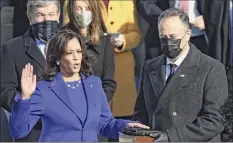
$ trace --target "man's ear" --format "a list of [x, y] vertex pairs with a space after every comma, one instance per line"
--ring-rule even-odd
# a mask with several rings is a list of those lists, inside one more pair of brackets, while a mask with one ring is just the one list
[[190, 38], [192, 34], [192, 30], [190, 29], [188, 29], [186, 34], [190, 36]]
[[192, 30], [190, 29], [188, 29], [186, 33], [186, 37], [185, 35], [187, 41], [189, 41], [191, 37], [192, 33]]
[[29, 21], [30, 25], [32, 25], [31, 19], [28, 15], [27, 17]]
[[59, 24], [60, 20], [60, 11], [58, 14], [58, 21], [57, 21]]

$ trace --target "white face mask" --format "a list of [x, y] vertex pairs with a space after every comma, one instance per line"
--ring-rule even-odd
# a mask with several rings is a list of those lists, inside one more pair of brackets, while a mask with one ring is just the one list
[[89, 26], [90, 22], [91, 24], [92, 19], [92, 15], [91, 11], [86, 11], [84, 12], [78, 12], [76, 16], [77, 23], [79, 27], [84, 28], [88, 26]]

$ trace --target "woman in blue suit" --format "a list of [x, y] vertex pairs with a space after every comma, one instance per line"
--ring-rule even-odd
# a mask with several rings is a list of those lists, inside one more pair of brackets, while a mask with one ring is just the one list
[[85, 44], [81, 35], [68, 30], [61, 31], [52, 38], [48, 45], [47, 56], [46, 54], [47, 69], [44, 75], [43, 74], [44, 79], [36, 83], [36, 77], [33, 73], [33, 66], [29, 64], [26, 65], [22, 72], [22, 76], [21, 83], [22, 93], [18, 94], [14, 99], [13, 109], [10, 116], [10, 133], [14, 139], [22, 138], [26, 136], [37, 122], [40, 118], [42, 121], [42, 131], [39, 141], [43, 142], [47, 141], [52, 142], [62, 141], [67, 142], [87, 142], [98, 141], [97, 136], [99, 134], [103, 136], [116, 138], [119, 136], [119, 132], [128, 127], [150, 128], [142, 124], [124, 120], [118, 120], [113, 118], [104, 92], [102, 87], [101, 80], [97, 77], [92, 75], [90, 64], [94, 59], [87, 55]]

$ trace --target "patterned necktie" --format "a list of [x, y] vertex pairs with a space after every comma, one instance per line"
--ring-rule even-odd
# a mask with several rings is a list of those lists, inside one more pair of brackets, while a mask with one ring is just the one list
[[181, 10], [182, 9], [187, 15], [189, 12], [189, 0], [180, 0], [179, 2], [179, 6]]
[[176, 65], [174, 64], [169, 64], [170, 68], [170, 73], [166, 81], [166, 85], [168, 83], [174, 74], [175, 72]]

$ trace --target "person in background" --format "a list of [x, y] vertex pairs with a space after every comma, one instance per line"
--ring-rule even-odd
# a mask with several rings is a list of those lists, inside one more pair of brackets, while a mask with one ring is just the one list
[[106, 28], [103, 22], [99, 7], [98, 6], [98, 1], [88, 0], [85, 1], [69, 0], [68, 5], [68, 13], [69, 19], [72, 19], [61, 29], [70, 29], [78, 33], [80, 33], [85, 37], [85, 41], [87, 46], [87, 51], [88, 53], [94, 55], [97, 60], [97, 62], [93, 63], [92, 67], [93, 69], [93, 74], [101, 78], [103, 88], [107, 97], [108, 103], [112, 100], [114, 93], [116, 89], [116, 83], [114, 79], [114, 76], [115, 68], [113, 47], [110, 41], [110, 40], [109, 36], [104, 36], [104, 33], [107, 33]]
[[[39, 77], [40, 73], [44, 70], [46, 62], [45, 61], [46, 57], [47, 43], [50, 39], [57, 31], [57, 26], [59, 21], [60, 11], [60, 4], [58, 0], [29, 0], [27, 4], [27, 15], [30, 22], [30, 27], [26, 33], [16, 38], [10, 40], [3, 44], [1, 55], [1, 97], [0, 102], [1, 106], [9, 112], [13, 111], [12, 110], [12, 106], [14, 97], [21, 91], [21, 83], [20, 81], [21, 77], [21, 73], [23, 69], [25, 64], [30, 63], [34, 68], [34, 73]], [[37, 142], [40, 135], [41, 128], [41, 124], [39, 121], [27, 136], [15, 141], [32, 142]]]
[[222, 133], [221, 136], [222, 134], [221, 142], [232, 142], [233, 140], [233, 121], [232, 123], [233, 119], [233, 94], [229, 94], [229, 96], [225, 103], [224, 104], [221, 109], [221, 111], [224, 116], [223, 122], [225, 129]]
[[[8, 126], [8, 117], [9, 113], [0, 106], [0, 120], [1, 118], [0, 123], [0, 142], [12, 142], [12, 139], [9, 133]], [[2, 9], [6, 6], [10, 6], [10, 4], [11, 4], [9, 0], [1, 0], [0, 3], [1, 17], [3, 17], [4, 13]], [[2, 47], [0, 47], [0, 55], [1, 53]], [[0, 67], [2, 68], [1, 64]], [[4, 34], [0, 35], [3, 36], [3, 35]], [[3, 22], [5, 21], [0, 21]], [[0, 59], [1, 61], [1, 57]], [[2, 34], [2, 31], [1, 32]]]
[[[232, 10], [233, 5], [233, 1], [231, 0], [224, 0], [225, 3], [217, 6], [213, 8], [216, 8], [222, 5], [222, 17], [224, 17], [223, 21], [219, 22], [223, 26], [221, 26], [223, 33], [221, 33], [223, 38], [218, 40], [222, 41], [215, 43], [218, 44], [222, 54], [218, 53], [215, 51], [212, 52], [212, 56], [216, 58], [220, 61], [225, 65], [227, 71], [228, 81], [228, 85], [229, 97], [228, 99], [222, 108], [222, 111], [225, 116], [224, 125], [225, 125], [225, 129], [222, 134], [222, 142], [227, 142], [225, 141], [232, 142], [233, 140], [233, 105], [233, 56], [233, 17], [233, 8]], [[214, 43], [217, 41], [213, 41]], [[210, 15], [213, 16], [214, 18], [214, 15]]]
[[30, 26], [30, 23], [27, 16], [27, 6], [28, 0], [11, 0], [12, 7], [13, 5], [14, 7], [13, 24], [13, 36], [14, 38], [22, 35], [25, 34]]
[[206, 54], [211, 57], [219, 61], [224, 64], [226, 68], [230, 68], [231, 65], [232, 67], [232, 58], [231, 60], [232, 55], [232, 51], [230, 51], [230, 41], [229, 43], [230, 37], [230, 20], [232, 17], [229, 9], [231, 0], [222, 0], [218, 1], [203, 1], [204, 5], [203, 13], [203, 17], [205, 22], [205, 25], [208, 41], [209, 46], [208, 50]]
[[[164, 0], [160, 1], [156, 0], [136, 0], [135, 3], [136, 6], [138, 11], [150, 25], [145, 38], [146, 48], [146, 58], [147, 60], [156, 57], [160, 56], [162, 54], [161, 45], [159, 38], [159, 32], [157, 28], [158, 20], [157, 20], [161, 13], [166, 10], [166, 9], [175, 7], [183, 10], [189, 17], [192, 28], [192, 33], [190, 41], [202, 52], [206, 54], [208, 49], [208, 46], [207, 41], [205, 35], [208, 29], [205, 29], [205, 19], [203, 18], [204, 10], [204, 6], [206, 5], [207, 1], [201, 0]], [[207, 12], [209, 11], [205, 11], [205, 13]]]
[[132, 52], [134, 56], [135, 62], [135, 81], [137, 92], [138, 90], [140, 78], [140, 75], [142, 66], [145, 61], [146, 54], [145, 51], [146, 53], [145, 40], [145, 35], [149, 25], [148, 24], [141, 15], [137, 12], [137, 18], [139, 27], [141, 34], [141, 39], [140, 43], [136, 48], [132, 49]]
[[99, 134], [108, 137], [119, 138], [119, 132], [128, 127], [133, 127], [149, 129], [149, 127], [136, 122], [118, 119], [114, 119], [111, 113], [100, 79], [92, 74], [91, 63], [95, 61], [91, 56], [87, 54], [85, 42], [81, 34], [70, 30], [62, 30], [49, 41], [46, 62], [47, 67], [43, 75], [43, 79], [36, 84], [36, 76], [33, 72], [33, 66], [29, 64], [26, 65], [22, 72], [21, 85], [22, 92], [17, 94], [14, 99], [13, 109], [10, 116], [10, 132], [14, 139], [25, 137], [39, 120], [40, 118], [42, 121], [42, 126], [43, 126], [39, 142], [92, 142], [98, 141], [97, 136]]
[[[114, 79], [116, 80], [117, 86], [115, 94], [113, 99], [111, 103], [112, 111], [114, 116], [125, 116], [132, 115], [135, 102], [136, 98], [136, 90], [134, 77], [134, 73], [135, 63], [133, 55], [131, 49], [135, 48], [140, 42], [140, 32], [137, 23], [135, 12], [134, 4], [133, 0], [122, 1], [108, 0], [99, 0], [98, 4], [101, 10], [103, 20], [107, 28], [108, 35], [111, 37], [111, 42], [114, 47], [115, 65], [115, 72]], [[69, 20], [66, 10], [67, 0], [64, 5], [64, 19], [66, 24]]]
[[[224, 65], [227, 72], [228, 84], [228, 91], [230, 98], [229, 97], [229, 102], [227, 101], [228, 105], [223, 108], [226, 109], [228, 108], [231, 109], [231, 107], [227, 107], [231, 101], [231, 100], [233, 93], [233, 41], [232, 32], [233, 28], [232, 19], [233, 15], [232, 14], [232, 0], [221, 0], [219, 1], [202, 1], [203, 5], [203, 18], [205, 22], [205, 27], [207, 35], [209, 47], [207, 52], [206, 54], [211, 57], [219, 61]], [[223, 131], [223, 136], [222, 141], [226, 141], [230, 138], [226, 139], [224, 134], [229, 131], [227, 130], [230, 128], [225, 126], [226, 130]], [[230, 115], [232, 115], [228, 112], [223, 112], [227, 114], [227, 120], [230, 119]], [[226, 121], [227, 125], [231, 125], [227, 122], [232, 122], [232, 120], [230, 121]]]
[[[27, 4], [28, 0], [8, 0], [11, 1], [11, 5], [14, 6], [14, 10], [13, 23], [13, 36], [14, 38], [22, 35], [27, 32], [27, 31], [30, 26], [30, 21], [28, 20], [27, 13]], [[60, 10], [62, 14], [62, 7], [64, 2], [63, 0], [59, 0], [60, 4]], [[60, 18], [59, 27], [62, 22], [61, 22], [63, 18], [61, 14]]]
[[115, 117], [123, 117], [128, 116], [133, 114], [133, 108], [135, 104], [136, 96], [137, 92], [135, 84], [134, 70], [135, 66], [135, 61], [131, 50], [139, 45], [141, 37], [140, 31], [137, 22], [136, 11], [133, 0], [124, 1], [106, 0], [100, 0], [99, 3], [105, 24], [109, 33], [113, 32], [114, 33], [116, 32], [120, 34], [116, 37], [113, 35], [111, 38], [114, 46], [115, 56], [115, 79], [117, 83], [117, 87], [115, 95], [112, 104], [112, 111]]
[[224, 103], [228, 96], [228, 87], [225, 66], [218, 61], [204, 54], [193, 45], [190, 40], [192, 33], [188, 15], [178, 8], [170, 8], [163, 12], [158, 19], [158, 26], [162, 49], [164, 54], [160, 56], [147, 61], [143, 65], [139, 90], [139, 93], [135, 107], [134, 120], [140, 121], [142, 123], [151, 127], [151, 129], [157, 131], [157, 137], [155, 137], [155, 141], [162, 142], [162, 141], [179, 142], [203, 142], [207, 141], [214, 142], [221, 142], [221, 132], [225, 129], [222, 122], [223, 116], [220, 111], [221, 107]]

